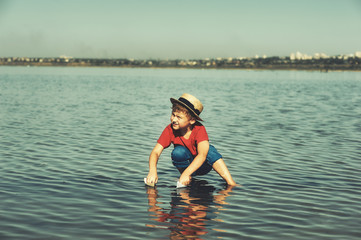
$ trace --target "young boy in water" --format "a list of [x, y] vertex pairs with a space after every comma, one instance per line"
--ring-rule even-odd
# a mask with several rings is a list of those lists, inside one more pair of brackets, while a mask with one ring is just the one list
[[203, 105], [198, 99], [191, 95], [184, 93], [178, 100], [171, 97], [170, 101], [173, 103], [171, 118], [171, 123], [163, 131], [149, 157], [149, 172], [146, 181], [149, 185], [156, 184], [158, 180], [157, 169], [157, 163], [162, 151], [173, 143], [174, 147], [171, 156], [173, 164], [181, 174], [179, 182], [184, 185], [189, 185], [192, 176], [207, 174], [212, 168], [226, 181], [228, 185], [236, 185], [222, 157], [213, 146], [209, 144], [208, 137], [205, 127], [198, 121], [203, 121], [199, 116], [203, 109]]

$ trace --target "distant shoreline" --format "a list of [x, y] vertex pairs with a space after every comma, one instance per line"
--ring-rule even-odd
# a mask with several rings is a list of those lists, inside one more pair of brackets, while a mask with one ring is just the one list
[[87, 68], [85, 67], [94, 68], [133, 68], [156, 69], [190, 69], [207, 70], [205, 69], [214, 70], [243, 70], [276, 71], [310, 71], [331, 72], [335, 72], [339, 71], [340, 72], [344, 71], [355, 72], [361, 72], [361, 67], [360, 69], [340, 68], [332, 68], [332, 69], [313, 67], [288, 67], [290, 68], [284, 67], [260, 67], [246, 68], [224, 67], [206, 67], [208, 68], [200, 67], [180, 67], [152, 66], [153, 67], [145, 66], [108, 66], [102, 65], [104, 66], [84, 65], [55, 65], [57, 64], [48, 65], [42, 64], [44, 65], [24, 64], [0, 64], [0, 67], [4, 66], [17, 67], [64, 67]]
[[291, 59], [287, 57], [282, 58], [278, 57], [262, 58], [228, 58], [206, 59], [184, 60], [157, 60], [151, 59], [145, 60], [123, 59], [109, 59], [87, 58], [69, 58], [65, 57], [53, 58], [45, 58], [8, 57], [4, 58], [0, 58], [0, 66], [29, 66], [44, 67], [48, 66], [57, 67], [101, 67], [124, 68], [166, 68], [189, 69], [229, 69], [252, 70], [295, 70], [318, 71], [324, 72], [333, 71], [361, 71], [361, 58], [355, 57], [335, 57], [316, 59]]

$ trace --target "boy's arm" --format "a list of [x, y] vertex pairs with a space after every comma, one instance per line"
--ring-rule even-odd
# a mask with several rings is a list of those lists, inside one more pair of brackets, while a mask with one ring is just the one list
[[181, 184], [186, 185], [190, 184], [191, 176], [199, 167], [201, 167], [204, 162], [206, 159], [209, 149], [209, 142], [207, 141], [203, 141], [197, 144], [197, 150], [198, 154], [197, 155], [192, 162], [184, 171], [181, 176], [179, 180]]
[[157, 169], [157, 163], [160, 156], [164, 148], [161, 144], [157, 143], [151, 153], [149, 157], [149, 172], [147, 178], [147, 183], [151, 184], [154, 183], [154, 184], [158, 182]]

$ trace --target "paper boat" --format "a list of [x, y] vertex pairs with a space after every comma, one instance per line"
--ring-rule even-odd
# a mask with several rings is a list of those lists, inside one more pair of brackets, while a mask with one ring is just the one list
[[188, 186], [186, 185], [181, 184], [178, 180], [177, 183], [177, 187], [175, 188], [184, 188]]
[[155, 183], [149, 183], [147, 182], [147, 178], [144, 178], [144, 183], [148, 186], [154, 187], [155, 185]]

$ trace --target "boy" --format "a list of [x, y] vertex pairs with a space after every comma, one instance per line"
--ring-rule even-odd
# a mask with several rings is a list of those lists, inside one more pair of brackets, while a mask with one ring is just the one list
[[149, 172], [146, 180], [147, 184], [154, 184], [158, 182], [157, 167], [157, 163], [162, 151], [173, 143], [174, 149], [171, 155], [174, 166], [178, 169], [181, 174], [179, 182], [184, 185], [188, 185], [191, 180], [191, 176], [207, 174], [212, 168], [231, 186], [236, 185], [222, 157], [212, 145], [209, 145], [208, 136], [205, 127], [198, 121], [203, 121], [199, 116], [203, 109], [202, 103], [192, 95], [185, 93], [178, 100], [173, 98], [170, 99], [173, 105], [172, 109], [171, 122], [163, 131], [149, 157]]

